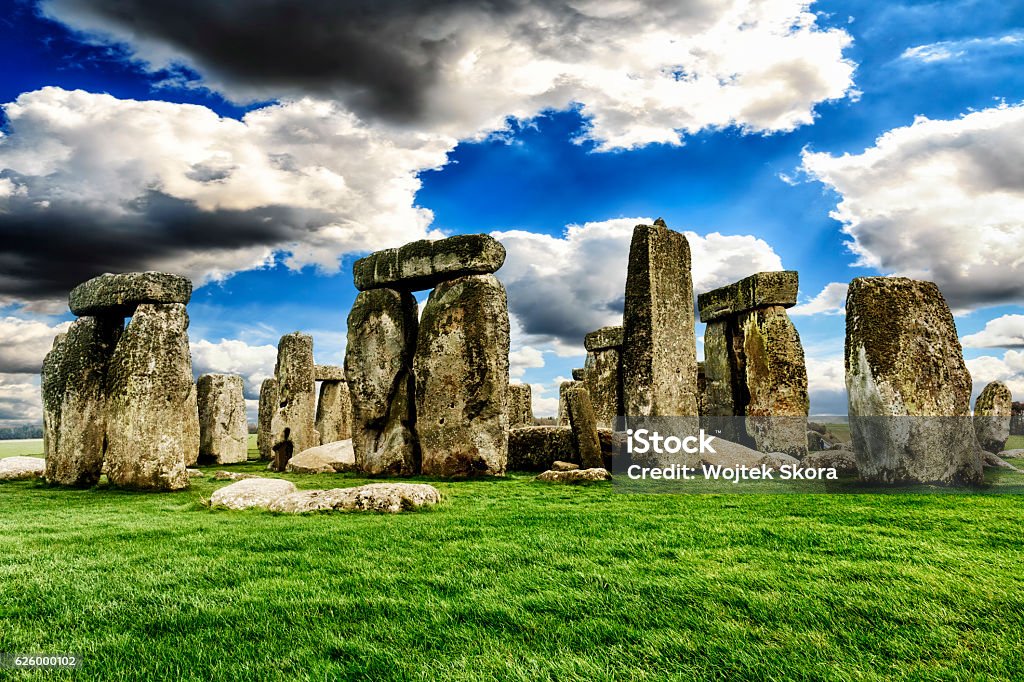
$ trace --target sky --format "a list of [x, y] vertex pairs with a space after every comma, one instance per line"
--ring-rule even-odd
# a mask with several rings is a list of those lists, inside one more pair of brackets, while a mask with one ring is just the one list
[[660, 217], [689, 238], [697, 294], [762, 270], [794, 269], [800, 272], [800, 304], [789, 310], [806, 350], [812, 414], [846, 414], [843, 367], [845, 287], [854, 276], [899, 275], [936, 281], [952, 308], [977, 395], [988, 381], [1001, 380], [1024, 399], [1024, 1], [902, 2], [761, 0], [266, 0], [257, 4], [238, 0], [0, 0], [0, 244], [0, 425], [41, 422], [38, 370], [54, 336], [68, 326], [67, 291], [102, 271], [164, 270], [188, 275], [196, 286], [189, 309], [194, 370], [242, 373], [251, 411], [262, 380], [272, 374], [278, 337], [298, 329], [313, 335], [318, 364], [343, 364], [347, 314], [355, 297], [351, 263], [372, 250], [462, 233], [491, 233], [509, 252], [498, 275], [508, 290], [512, 331], [511, 380], [532, 384], [536, 415], [554, 415], [558, 384], [584, 363], [583, 334], [621, 321], [628, 244], [633, 226]]

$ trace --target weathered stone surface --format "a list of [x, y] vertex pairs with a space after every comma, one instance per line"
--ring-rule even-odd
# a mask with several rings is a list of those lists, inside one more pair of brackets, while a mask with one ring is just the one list
[[193, 468], [187, 468], [187, 473], [190, 478], [199, 478], [205, 476], [201, 470]]
[[389, 289], [375, 289], [358, 294], [348, 317], [348, 336], [345, 365], [352, 405], [352, 433], [356, 463], [367, 474], [413, 475], [419, 471], [419, 457], [414, 434], [413, 381], [412, 366], [417, 330], [417, 304], [412, 295]]
[[1024, 435], [1024, 402], [1012, 402], [1012, 412], [1010, 428], [1011, 435]]
[[[232, 374], [211, 374], [201, 375], [197, 382], [197, 394], [200, 428], [200, 443], [198, 456], [219, 464], [246, 462], [248, 455], [248, 427], [244, 394], [244, 384], [241, 376]], [[196, 462], [186, 460], [186, 464], [190, 465]]]
[[355, 262], [353, 269], [355, 285], [361, 291], [377, 288], [388, 288], [410, 291], [430, 289], [443, 282], [469, 275], [494, 273], [501, 267], [505, 258], [505, 250], [502, 244], [487, 234], [460, 235], [441, 240], [423, 240], [410, 243], [400, 247], [379, 251]]
[[[734, 356], [731, 346], [727, 319], [707, 323], [704, 335], [704, 372], [705, 378], [702, 415], [717, 417], [730, 417], [737, 415], [737, 406], [733, 394], [734, 390], [733, 381], [734, 372], [733, 368]], [[730, 435], [736, 438], [736, 433]]]
[[696, 389], [697, 374], [690, 250], [685, 235], [668, 229], [660, 219], [652, 226], [642, 225], [635, 227], [630, 248], [625, 295], [622, 365], [623, 400], [626, 416], [698, 416]]
[[977, 438], [979, 443], [984, 450], [991, 452], [999, 452], [1003, 449], [1010, 434], [1010, 422], [1012, 415], [1012, 396], [1010, 391], [1004, 383], [995, 381], [990, 383], [984, 388], [975, 401], [974, 414], [974, 425]]
[[713, 452], [696, 453], [692, 455], [677, 455], [675, 461], [686, 466], [697, 467], [704, 465], [720, 466], [731, 468], [743, 466], [750, 468], [758, 467], [763, 462], [771, 464], [772, 458], [765, 459], [766, 454], [741, 444], [718, 437], [713, 440]]
[[315, 381], [328, 381], [333, 382], [346, 380], [344, 368], [336, 365], [315, 365], [314, 371]]
[[550, 470], [555, 471], [568, 471], [580, 469], [580, 465], [575, 463], [560, 461], [556, 461], [551, 464]]
[[985, 451], [983, 453], [983, 466], [989, 468], [1001, 468], [1020, 473], [1022, 471], [1015, 466], [1007, 462], [998, 456], [990, 452]]
[[609, 326], [598, 329], [585, 335], [584, 340], [584, 346], [587, 351], [599, 351], [609, 349], [619, 349], [623, 344], [623, 327], [621, 326]]
[[952, 314], [936, 284], [904, 278], [869, 277], [853, 279], [848, 290], [845, 363], [853, 444], [860, 476], [867, 481], [972, 484], [982, 482], [981, 456], [970, 419], [971, 378], [964, 361]]
[[279, 405], [279, 392], [277, 379], [272, 377], [264, 380], [261, 385], [258, 407], [257, 436], [257, 445], [260, 455], [260, 459], [265, 461], [271, 459], [273, 455], [273, 439], [272, 424], [274, 415]]
[[320, 434], [320, 443], [323, 444], [352, 439], [352, 403], [347, 381], [326, 380], [321, 383], [319, 398], [317, 404], [315, 424], [316, 431]]
[[769, 469], [777, 471], [783, 466], [788, 466], [792, 469], [800, 468], [800, 460], [786, 453], [778, 452], [770, 452], [762, 456], [759, 461], [759, 465], [761, 464], [766, 465]]
[[795, 270], [757, 273], [731, 284], [697, 296], [701, 322], [710, 322], [759, 308], [779, 306], [785, 308], [795, 305], [797, 301], [798, 287], [798, 274]]
[[0, 481], [22, 480], [39, 478], [44, 476], [46, 468], [46, 464], [44, 460], [39, 458], [22, 456], [14, 456], [0, 459]]
[[472, 275], [443, 283], [431, 292], [421, 318], [414, 360], [416, 383], [416, 431], [419, 437], [423, 474], [445, 476], [503, 475], [507, 462], [508, 426], [507, 397], [509, 381], [509, 326], [505, 288], [493, 275]]
[[188, 319], [184, 304], [140, 304], [118, 343], [110, 361], [106, 379], [107, 393], [107, 431], [106, 472], [109, 480], [115, 485], [148, 490], [177, 490], [188, 486], [186, 463], [195, 459], [199, 446], [199, 420], [195, 385], [193, 381], [187, 331]]
[[532, 407], [532, 390], [530, 384], [510, 384], [508, 390], [508, 404], [509, 428], [516, 428], [522, 426], [533, 426], [535, 422]]
[[808, 453], [801, 461], [801, 467], [806, 468], [833, 468], [840, 474], [857, 474], [857, 464], [856, 457], [853, 452], [842, 449], [830, 449]]
[[278, 471], [284, 471], [288, 461], [293, 454], [306, 450], [319, 444], [315, 431], [315, 407], [316, 399], [314, 374], [313, 341], [311, 336], [297, 332], [280, 337], [275, 373], [278, 383], [278, 404], [271, 421], [271, 431], [272, 469]]
[[267, 508], [276, 500], [297, 490], [295, 485], [289, 481], [279, 479], [263, 478], [251, 478], [241, 480], [214, 491], [210, 499], [210, 505], [214, 507], [225, 507], [230, 509], [239, 510], [253, 508]]
[[614, 428], [616, 416], [624, 415], [622, 400], [621, 371], [621, 355], [618, 347], [607, 347], [589, 351], [587, 355], [584, 379], [582, 385], [589, 392], [598, 426], [602, 428]]
[[75, 321], [66, 333], [59, 336], [44, 361], [41, 374], [41, 389], [44, 415], [44, 455], [46, 459], [46, 477], [49, 482], [63, 485], [86, 486], [95, 484], [100, 477], [104, 459], [106, 426], [106, 373], [115, 345], [122, 332], [123, 321], [120, 317], [108, 318], [83, 317]]
[[588, 391], [584, 388], [574, 388], [566, 392], [567, 409], [569, 416], [574, 449], [579, 457], [582, 468], [598, 468], [603, 466], [601, 446], [597, 430], [597, 421]]
[[557, 421], [557, 426], [569, 426], [569, 419], [565, 397], [566, 391], [570, 389], [584, 386], [583, 382], [575, 381], [566, 381], [559, 384], [559, 399]]
[[426, 484], [392, 483], [376, 483], [351, 488], [299, 491], [279, 498], [269, 505], [269, 511], [280, 513], [298, 513], [344, 511], [365, 511], [381, 513], [397, 513], [434, 505], [441, 501], [441, 494], [435, 487]]
[[[231, 472], [222, 470], [214, 473], [213, 478], [218, 481], [229, 480], [235, 481], [249, 479], [262, 478], [264, 477], [258, 475], [238, 472]], [[195, 470], [189, 469], [190, 476], [195, 477], [190, 473]]]
[[123, 317], [131, 316], [139, 304], [164, 304], [175, 303], [186, 304], [190, 300], [192, 289], [191, 281], [179, 275], [157, 272], [141, 272], [118, 274], [106, 273], [80, 284], [69, 293], [69, 306], [72, 313], [79, 317], [97, 315]]
[[573, 381], [583, 381], [585, 378], [585, 368], [573, 368], [571, 372], [572, 377]]
[[572, 441], [572, 429], [567, 426], [535, 426], [512, 429], [509, 433], [508, 458], [508, 469], [512, 471], [544, 471], [552, 468], [553, 462], [561, 460], [566, 461], [579, 460]]
[[1024, 449], [1013, 449], [1009, 450], [1004, 450], [998, 453], [998, 456], [1002, 458], [1008, 458], [1012, 459], [1017, 458], [1024, 458]]
[[356, 471], [355, 455], [352, 440], [348, 439], [329, 443], [309, 449], [292, 457], [287, 466], [286, 470], [292, 473], [311, 474], [334, 473]]
[[608, 481], [612, 478], [610, 473], [605, 468], [591, 468], [587, 469], [579, 469], [564, 471], [549, 470], [537, 476], [535, 480], [549, 483], [570, 484], [583, 484], [595, 482]]

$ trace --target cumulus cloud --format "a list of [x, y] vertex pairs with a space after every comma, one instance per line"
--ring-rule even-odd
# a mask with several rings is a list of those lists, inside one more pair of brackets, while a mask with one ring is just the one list
[[859, 154], [833, 155], [804, 151], [802, 169], [834, 190], [842, 197], [832, 216], [852, 239], [849, 246], [858, 257], [858, 264], [887, 273], [935, 281], [954, 309], [965, 310], [1024, 299], [1024, 167], [1019, 161], [1024, 155], [1024, 106], [1000, 106], [971, 113], [955, 120], [931, 120], [920, 116], [909, 126], [893, 129], [878, 138], [874, 146]]
[[979, 348], [1024, 348], [1024, 315], [1009, 314], [988, 321], [982, 331], [964, 336], [960, 339], [964, 347]]
[[845, 314], [845, 303], [849, 284], [834, 282], [828, 284], [812, 299], [789, 309], [789, 315], [794, 316], [813, 315], [817, 314], [832, 315]]
[[1002, 357], [990, 356], [983, 356], [966, 361], [973, 381], [973, 393], [976, 397], [986, 385], [993, 381], [1001, 381], [1007, 385], [1016, 400], [1021, 400], [1024, 395], [1024, 351], [1008, 350]]
[[251, 400], [258, 400], [261, 381], [273, 376], [277, 355], [277, 348], [273, 345], [252, 346], [240, 340], [222, 339], [216, 343], [201, 339], [191, 343], [193, 370], [195, 376], [208, 373], [218, 373], [237, 374], [243, 376], [245, 397]]
[[854, 65], [842, 56], [851, 39], [844, 30], [820, 28], [807, 0], [709, 0], [697, 3], [668, 0], [490, 0], [430, 0], [307, 0], [300, 4], [282, 0], [260, 2], [183, 0], [172, 4], [127, 0], [44, 0], [44, 13], [82, 32], [92, 41], [122, 44], [155, 70], [185, 65], [202, 75], [203, 83], [235, 99], [253, 101], [311, 95], [340, 101], [363, 118], [398, 126], [413, 125], [462, 138], [503, 127], [506, 117], [530, 118], [540, 111], [578, 104], [592, 123], [584, 135], [611, 149], [655, 143], [681, 144], [682, 135], [706, 128], [735, 125], [755, 132], [788, 130], [812, 122], [814, 105], [849, 94]]
[[52, 326], [41, 321], [7, 316], [0, 319], [0, 373], [13, 374], [38, 374], [45, 356], [52, 346], [53, 340], [59, 333], [65, 332], [71, 323], [65, 322]]
[[270, 262], [276, 250], [288, 251], [287, 265], [298, 268], [310, 263], [332, 272], [342, 253], [380, 248], [430, 235], [431, 212], [414, 205], [420, 171], [442, 165], [454, 140], [435, 135], [374, 130], [334, 103], [305, 99], [255, 110], [239, 121], [222, 118], [203, 106], [117, 99], [110, 96], [50, 87], [24, 94], [4, 107], [11, 132], [0, 139], [0, 195], [0, 237], [6, 245], [0, 259], [0, 299], [27, 300], [61, 297], [76, 283], [104, 271], [163, 269], [188, 275], [198, 284]]
[[[560, 237], [515, 230], [491, 233], [506, 246], [507, 258], [498, 275], [508, 290], [510, 310], [533, 345], [552, 343], [563, 349], [562, 355], [581, 355], [584, 334], [603, 326], [621, 324], [629, 247], [634, 225], [652, 223], [649, 217], [636, 217], [570, 225]], [[707, 291], [756, 272], [783, 269], [781, 259], [765, 241], [749, 235], [730, 236], [713, 233], [704, 236], [686, 231], [691, 250], [695, 293]]]
[[843, 354], [817, 357], [808, 356], [805, 360], [808, 378], [808, 389], [810, 401], [810, 415], [846, 415], [848, 411], [848, 400], [846, 392], [844, 358]]
[[522, 378], [527, 369], [544, 367], [545, 363], [542, 350], [529, 346], [523, 346], [511, 351], [509, 355], [510, 369], [510, 378], [514, 380]]
[[907, 61], [928, 64], [953, 60], [971, 56], [985, 56], [997, 51], [1010, 50], [1018, 50], [1024, 48], [1024, 34], [1017, 32], [996, 36], [991, 36], [944, 41], [909, 47], [900, 55], [900, 59]]
[[42, 410], [39, 383], [39, 378], [23, 374], [0, 374], [0, 425], [10, 425], [23, 422], [42, 423]]

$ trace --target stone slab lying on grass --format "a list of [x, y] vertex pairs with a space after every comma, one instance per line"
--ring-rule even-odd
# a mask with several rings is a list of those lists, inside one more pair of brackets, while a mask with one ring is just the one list
[[1024, 449], [1012, 449], [1010, 450], [1004, 450], [998, 453], [998, 457], [1005, 459], [1024, 458]]
[[0, 459], [0, 481], [31, 479], [42, 477], [45, 472], [45, 460], [40, 458], [20, 456], [7, 457], [9, 458]]
[[802, 468], [834, 468], [839, 474], [857, 474], [857, 467], [856, 458], [853, 452], [843, 449], [826, 450], [811, 452], [804, 457], [801, 461]]
[[190, 478], [196, 478], [204, 476], [204, 474], [201, 470], [192, 468], [187, 468], [186, 471]]
[[117, 274], [107, 273], [93, 278], [75, 287], [69, 294], [69, 305], [71, 312], [77, 316], [110, 315], [131, 316], [139, 304], [189, 303], [192, 291], [191, 280], [178, 275], [158, 272], [140, 272]]
[[213, 477], [216, 480], [231, 480], [235, 481], [247, 479], [261, 478], [259, 475], [235, 472], [230, 472], [221, 470], [216, 472]]
[[384, 513], [396, 513], [437, 504], [441, 498], [440, 492], [432, 486], [425, 484], [391, 483], [376, 483], [356, 487], [327, 490], [307, 490], [295, 492], [279, 498], [269, 505], [269, 511], [283, 513], [301, 513], [335, 511], [370, 511]]
[[1022, 470], [1007, 462], [998, 456], [990, 452], [984, 451], [983, 454], [983, 466], [990, 468], [1003, 468], [1020, 473]]
[[562, 461], [556, 461], [552, 463], [551, 468], [552, 471], [571, 471], [580, 469], [580, 465], [575, 463], [568, 462]]
[[552, 470], [546, 471], [536, 477], [535, 480], [543, 482], [577, 484], [611, 480], [611, 475], [605, 468], [591, 468], [589, 469], [576, 469], [565, 471], [560, 471]]
[[253, 508], [266, 508], [274, 501], [297, 490], [296, 486], [292, 482], [280, 479], [260, 478], [251, 478], [238, 481], [215, 491], [210, 499], [210, 505], [214, 507], [224, 507], [237, 510]]
[[289, 473], [310, 474], [335, 473], [356, 470], [354, 450], [352, 439], [333, 442], [306, 450], [292, 457], [286, 468]]

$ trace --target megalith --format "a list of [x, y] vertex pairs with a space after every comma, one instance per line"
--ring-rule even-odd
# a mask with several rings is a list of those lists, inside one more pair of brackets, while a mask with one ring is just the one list
[[82, 317], [72, 323], [66, 334], [58, 335], [51, 350], [44, 360], [41, 375], [44, 429], [45, 478], [52, 483], [75, 486], [89, 486], [98, 482], [104, 461], [106, 426], [106, 377], [108, 364], [124, 325], [123, 318], [115, 316], [100, 317]]
[[419, 455], [415, 435], [414, 387], [412, 369], [417, 327], [417, 303], [411, 293], [385, 288], [365, 290], [357, 295], [347, 320], [348, 336], [344, 367], [352, 405], [352, 436], [357, 468], [368, 474], [412, 475], [419, 472]]
[[624, 305], [622, 363], [623, 404], [625, 415], [638, 417], [655, 416], [697, 416], [696, 372], [696, 347], [690, 250], [685, 235], [669, 229], [660, 218], [652, 225], [638, 225], [634, 230], [630, 247]]
[[557, 426], [569, 426], [569, 419], [565, 394], [570, 389], [584, 386], [582, 381], [564, 381], [559, 384], [559, 394], [558, 411], [556, 420]]
[[69, 309], [77, 316], [87, 316], [98, 315], [124, 318], [132, 315], [138, 304], [189, 303], [192, 291], [192, 283], [188, 278], [173, 274], [157, 272], [139, 272], [114, 274], [108, 273], [95, 277], [75, 287], [69, 294]]
[[583, 381], [585, 378], [585, 368], [572, 368], [571, 373], [572, 379], [575, 381]]
[[497, 271], [504, 262], [506, 253], [503, 245], [491, 236], [484, 234], [456, 235], [443, 240], [422, 240], [409, 243], [401, 247], [377, 251], [354, 263], [353, 272], [355, 286], [361, 291], [377, 288], [389, 288], [405, 291], [413, 291], [430, 289], [444, 282], [475, 274], [489, 274]]
[[508, 388], [508, 410], [509, 428], [514, 428], [526, 426], [533, 426], [535, 422], [532, 406], [532, 390], [530, 384], [510, 384]]
[[587, 388], [573, 388], [566, 391], [566, 400], [569, 417], [574, 448], [579, 455], [582, 469], [604, 467], [595, 412]]
[[348, 383], [342, 379], [322, 379], [317, 404], [315, 424], [316, 431], [320, 434], [320, 444], [327, 444], [352, 438], [352, 403]]
[[507, 462], [508, 430], [507, 398], [509, 381], [509, 323], [505, 289], [493, 274], [466, 276], [440, 283], [430, 294], [421, 318], [414, 357], [416, 426], [421, 452], [421, 473], [441, 476], [504, 475]]
[[146, 490], [178, 490], [188, 486], [189, 478], [185, 462], [193, 461], [198, 451], [200, 438], [196, 388], [193, 382], [187, 330], [188, 318], [184, 303], [146, 303], [137, 306], [111, 357], [106, 378], [107, 404], [107, 447], [105, 459], [108, 479], [115, 485]]
[[588, 391], [599, 428], [613, 429], [616, 416], [624, 415], [622, 400], [621, 369], [622, 326], [612, 326], [599, 329], [586, 335], [583, 343], [587, 352], [583, 384]]
[[280, 337], [275, 372], [278, 385], [278, 405], [271, 420], [271, 449], [273, 453], [271, 467], [277, 471], [283, 471], [292, 455], [318, 445], [315, 429], [315, 407], [316, 399], [314, 373], [313, 340], [310, 335], [296, 332]]
[[853, 279], [847, 292], [845, 366], [853, 443], [860, 475], [865, 480], [880, 482], [914, 482], [948, 484], [973, 484], [982, 482], [982, 460], [970, 416], [971, 378], [964, 360], [951, 311], [935, 283], [898, 277], [867, 277]]
[[[197, 382], [197, 396], [200, 430], [199, 457], [219, 464], [244, 463], [248, 456], [248, 430], [243, 379], [240, 375], [211, 373], [200, 376]], [[191, 465], [196, 462], [186, 462]]]
[[1012, 402], [1012, 412], [1010, 430], [1010, 435], [1024, 435], [1024, 402]]
[[974, 412], [974, 420], [975, 432], [979, 443], [983, 450], [996, 454], [1003, 450], [1010, 433], [1010, 423], [1013, 403], [1011, 392], [1005, 384], [999, 381], [993, 381], [984, 388], [975, 401]]
[[271, 459], [273, 454], [273, 443], [272, 422], [279, 403], [278, 381], [274, 376], [264, 380], [261, 384], [258, 407], [257, 432], [257, 447], [260, 455], [260, 459], [266, 461]]

